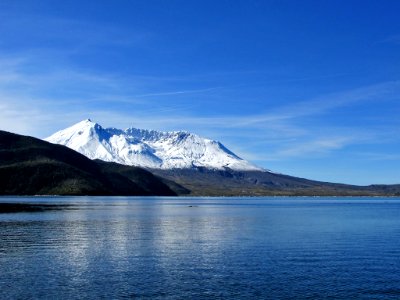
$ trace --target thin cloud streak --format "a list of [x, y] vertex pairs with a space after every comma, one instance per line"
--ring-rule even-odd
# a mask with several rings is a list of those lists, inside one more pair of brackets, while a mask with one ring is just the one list
[[[321, 116], [335, 109], [350, 105], [356, 105], [372, 101], [377, 103], [400, 93], [400, 81], [392, 81], [319, 97], [272, 109], [264, 113], [244, 115], [193, 116], [189, 105], [172, 108], [165, 103], [143, 101], [139, 98], [169, 96], [211, 92], [223, 88], [219, 87], [156, 93], [136, 93], [142, 86], [126, 88], [126, 82], [135, 82], [135, 78], [122, 79], [117, 76], [94, 74], [73, 69], [61, 70], [56, 67], [42, 70], [29, 69], [33, 57], [3, 57], [0, 61], [0, 125], [2, 129], [38, 136], [43, 138], [57, 130], [64, 128], [83, 119], [90, 117], [106, 127], [133, 127], [162, 130], [187, 130], [221, 140], [225, 140], [241, 153], [251, 152], [251, 147], [269, 149], [267, 160], [305, 157], [315, 153], [321, 155], [360, 143], [377, 143], [387, 139], [394, 139], [396, 135], [389, 137], [383, 132], [376, 132], [378, 138], [374, 139], [363, 138], [363, 128], [358, 128], [358, 133], [352, 133], [352, 128], [337, 129], [326, 125], [313, 128], [304, 124], [304, 120], [312, 120], [312, 117]], [[62, 95], [49, 95], [48, 90], [63, 90]], [[121, 109], [121, 104], [134, 105], [126, 109]], [[258, 160], [265, 159], [259, 154]], [[241, 143], [248, 145], [243, 147]]]
[[221, 89], [221, 87], [215, 87], [211, 88], [202, 89], [190, 90], [178, 91], [166, 92], [152, 93], [137, 95], [134, 96], [140, 98], [146, 97], [161, 96], [163, 96], [180, 95], [185, 94], [190, 94], [203, 93], [213, 91], [219, 89]]
[[357, 153], [357, 155], [366, 159], [374, 161], [396, 161], [400, 160], [400, 154], [386, 153], [379, 153], [363, 152], [359, 152], [361, 153]]
[[239, 116], [207, 117], [203, 117], [171, 116], [172, 117], [159, 116], [154, 120], [142, 120], [151, 127], [157, 127], [161, 124], [169, 126], [173, 124], [178, 125], [184, 125], [189, 124], [232, 128], [251, 127], [256, 127], [260, 124], [263, 124], [262, 128], [265, 128], [265, 123], [272, 122], [287, 121], [304, 117], [323, 114], [328, 112], [333, 109], [339, 108], [343, 106], [354, 104], [365, 101], [382, 101], [384, 96], [390, 95], [400, 91], [400, 81], [393, 81], [370, 86], [349, 91], [325, 96], [310, 100], [301, 102], [294, 105], [279, 108], [267, 113], [255, 115]]

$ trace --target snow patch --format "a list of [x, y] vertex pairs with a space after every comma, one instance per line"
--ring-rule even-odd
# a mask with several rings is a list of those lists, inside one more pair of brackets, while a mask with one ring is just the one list
[[142, 167], [163, 169], [184, 168], [203, 167], [211, 169], [227, 169], [250, 171], [266, 171], [265, 169], [258, 167], [239, 157], [229, 150], [219, 142], [204, 138], [191, 133], [182, 131], [168, 132], [130, 128], [123, 130], [112, 128], [105, 129], [98, 124], [88, 119], [57, 132], [44, 140], [52, 143], [64, 145], [92, 159], [97, 159], [129, 165]]

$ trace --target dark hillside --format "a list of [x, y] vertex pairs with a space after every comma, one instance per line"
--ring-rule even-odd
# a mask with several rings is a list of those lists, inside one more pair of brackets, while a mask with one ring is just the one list
[[194, 169], [150, 170], [155, 174], [167, 179], [171, 180], [181, 185], [191, 191], [190, 195], [197, 196], [299, 196], [400, 196], [400, 185], [382, 185], [358, 186], [334, 183], [316, 181], [280, 174], [268, 172], [254, 171], [213, 170], [202, 168]]
[[115, 171], [115, 164], [109, 168], [107, 163], [98, 163], [64, 146], [56, 145], [31, 137], [0, 131], [0, 194], [5, 195], [123, 195], [175, 195], [175, 193], [157, 177], [153, 176], [150, 172], [139, 168], [131, 168], [132, 177], [129, 178]]
[[100, 161], [102, 160], [95, 160], [104, 172], [118, 173], [125, 177], [130, 179], [138, 184], [147, 191], [152, 191], [156, 190], [167, 195], [172, 190], [178, 194], [188, 194], [190, 191], [182, 186], [170, 180], [165, 179], [154, 175], [148, 171], [143, 169], [139, 167], [128, 166], [115, 163]]

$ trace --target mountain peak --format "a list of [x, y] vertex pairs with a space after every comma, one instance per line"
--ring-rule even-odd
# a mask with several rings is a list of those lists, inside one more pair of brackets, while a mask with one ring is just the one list
[[264, 170], [242, 159], [224, 146], [220, 142], [204, 138], [186, 131], [179, 131], [165, 132], [133, 128], [122, 130], [114, 128], [104, 128], [89, 119], [87, 119], [60, 131], [45, 139], [51, 143], [62, 144], [83, 154], [92, 159], [100, 159], [106, 161], [111, 161], [123, 164], [159, 169], [190, 168], [204, 167], [210, 169], [256, 170]]
[[94, 122], [90, 119], [87, 119], [83, 120], [75, 124], [68, 128], [80, 128], [78, 127], [85, 128], [91, 128], [96, 126], [96, 125], [100, 126], [95, 122]]

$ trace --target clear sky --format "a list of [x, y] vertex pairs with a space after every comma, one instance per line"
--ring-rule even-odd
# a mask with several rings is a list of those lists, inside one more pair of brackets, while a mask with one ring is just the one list
[[162, 130], [185, 130], [220, 141], [240, 156], [263, 167], [286, 174], [319, 180], [359, 184], [382, 183], [400, 183], [400, 1], [339, 1], [268, 1], [234, 0], [192, 1], [188, 0], [96, 1], [35, 1], [1, 0], [0, 5], [0, 129], [42, 138], [88, 117], [105, 127], [133, 127]]

